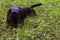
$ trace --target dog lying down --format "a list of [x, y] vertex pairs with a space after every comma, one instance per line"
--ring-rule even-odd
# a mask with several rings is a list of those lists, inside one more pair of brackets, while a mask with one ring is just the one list
[[11, 26], [12, 27], [17, 28], [19, 22], [22, 26], [24, 22], [24, 20], [26, 17], [31, 15], [32, 13], [33, 16], [36, 15], [35, 10], [32, 8], [42, 5], [40, 2], [39, 4], [31, 5], [33, 6], [23, 8], [16, 6], [11, 6], [8, 11], [7, 16], [7, 22], [8, 26], [7, 27]]

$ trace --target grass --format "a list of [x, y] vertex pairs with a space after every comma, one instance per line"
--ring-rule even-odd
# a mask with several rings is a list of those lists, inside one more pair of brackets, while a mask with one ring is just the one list
[[[3, 36], [3, 40], [8, 40], [8, 38], [14, 38], [12, 39], [10, 40], [18, 40], [16, 39], [21, 40], [60, 40], [60, 0], [35, 0], [37, 1], [33, 0], [0, 0], [0, 40], [2, 40], [2, 36]], [[19, 25], [17, 29], [17, 31], [16, 29], [18, 36], [16, 34], [14, 30], [10, 29], [9, 28], [8, 32], [6, 32], [7, 28], [6, 30], [6, 18], [7, 12], [9, 8], [11, 5], [15, 5], [23, 7], [29, 6], [33, 4], [37, 4], [38, 3], [42, 3], [43, 5], [39, 7], [36, 7], [34, 8], [36, 11], [37, 16], [29, 17], [26, 18], [24, 24], [23, 28], [21, 29]]]

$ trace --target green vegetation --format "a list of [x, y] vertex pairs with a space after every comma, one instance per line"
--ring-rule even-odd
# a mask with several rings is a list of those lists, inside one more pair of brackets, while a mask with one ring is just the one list
[[[7, 40], [7, 38], [11, 37], [10, 38], [14, 38], [10, 40], [17, 40], [18, 39], [18, 40], [60, 40], [60, 0], [0, 0], [0, 40], [2, 40], [2, 36], [3, 36], [3, 40]], [[19, 25], [16, 31], [17, 31], [18, 37], [16, 35], [15, 31], [13, 29], [8, 29], [8, 32], [6, 32], [7, 29], [6, 29], [6, 15], [7, 15], [7, 12], [8, 10], [11, 5], [17, 5], [17, 6], [26, 7], [26, 6], [29, 6], [33, 4], [42, 3], [43, 5], [41, 6], [33, 8], [36, 10], [36, 14], [37, 14], [37, 16], [33, 16], [33, 17], [28, 17], [25, 19], [24, 25], [22, 29], [20, 27]], [[6, 35], [4, 36], [4, 35]], [[16, 38], [17, 38], [17, 39]]]

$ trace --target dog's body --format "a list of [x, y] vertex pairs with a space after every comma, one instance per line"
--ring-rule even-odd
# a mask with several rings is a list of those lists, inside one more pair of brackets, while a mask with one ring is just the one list
[[30, 14], [36, 15], [34, 8], [33, 10], [34, 7], [42, 5], [41, 3], [39, 4], [33, 5], [29, 7], [22, 8], [17, 6], [14, 6], [10, 7], [9, 11], [8, 12], [7, 18], [7, 22], [9, 26], [13, 26], [13, 27], [17, 28], [18, 23], [23, 24], [24, 23], [24, 19], [28, 16], [30, 16]]

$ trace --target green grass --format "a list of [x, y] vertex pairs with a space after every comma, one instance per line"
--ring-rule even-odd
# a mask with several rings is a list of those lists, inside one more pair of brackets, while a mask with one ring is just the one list
[[[17, 31], [16, 29], [18, 36], [19, 40], [60, 40], [60, 0], [0, 0], [0, 40], [2, 40], [2, 36], [3, 36], [3, 40], [7, 40], [9, 37], [12, 38], [14, 38], [10, 40], [15, 40], [16, 39], [17, 40], [16, 37], [17, 37], [15, 31], [11, 29], [8, 30], [8, 32], [6, 32], [7, 28], [6, 30], [6, 18], [7, 12], [9, 8], [11, 5], [15, 5], [23, 7], [29, 6], [33, 4], [41, 3], [44, 5], [37, 7], [34, 8], [36, 11], [37, 16], [29, 17], [26, 18], [24, 24], [23, 28], [21, 29], [19, 25], [17, 29]], [[4, 35], [5, 35], [5, 36], [4, 37]], [[14, 37], [14, 35], [15, 35], [15, 36]]]

